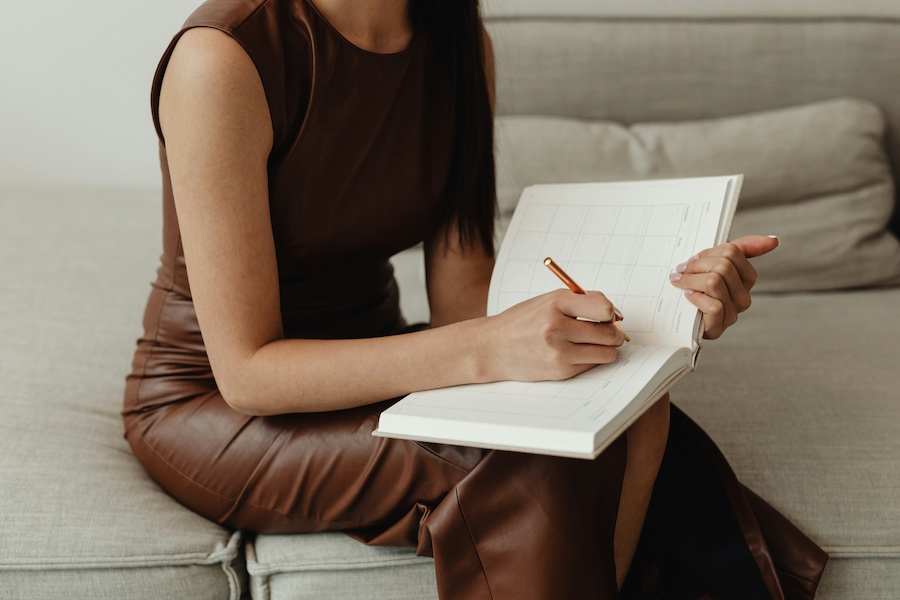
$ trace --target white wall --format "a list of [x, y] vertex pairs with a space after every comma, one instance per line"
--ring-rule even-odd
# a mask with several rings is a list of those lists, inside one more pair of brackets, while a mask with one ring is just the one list
[[27, 1], [3, 0], [0, 21], [0, 186], [114, 185], [119, 186], [159, 187], [159, 174], [156, 138], [149, 111], [149, 91], [155, 67], [170, 38], [201, 0], [55, 0]]

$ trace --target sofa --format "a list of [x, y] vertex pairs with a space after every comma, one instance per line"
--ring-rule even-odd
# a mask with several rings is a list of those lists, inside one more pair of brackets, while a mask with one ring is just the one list
[[[755, 261], [761, 276], [751, 309], [720, 340], [705, 343], [700, 366], [673, 389], [672, 400], [710, 432], [743, 482], [771, 502], [831, 555], [816, 597], [827, 600], [900, 598], [900, 253], [897, 185], [900, 170], [900, 5], [892, 0], [684, 1], [492, 0], [484, 8], [497, 59], [497, 136], [499, 237], [524, 185], [558, 181], [589, 181], [744, 173], [745, 185], [733, 233], [779, 234], [783, 247]], [[119, 411], [143, 308], [162, 245], [159, 189], [0, 188], [0, 597], [18, 599], [359, 599], [424, 600], [436, 598], [432, 561], [405, 548], [368, 548], [339, 533], [256, 536], [219, 527], [172, 501], [142, 470], [125, 444]], [[421, 249], [413, 248], [394, 258], [404, 312], [410, 321], [427, 320]]]

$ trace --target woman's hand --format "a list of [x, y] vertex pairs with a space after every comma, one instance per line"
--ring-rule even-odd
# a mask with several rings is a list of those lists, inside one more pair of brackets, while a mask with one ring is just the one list
[[600, 292], [577, 294], [567, 290], [556, 290], [520, 303], [495, 316], [486, 319], [487, 351], [483, 362], [490, 380], [513, 380], [526, 381], [566, 379], [600, 364], [610, 363], [616, 359], [618, 347], [624, 342], [623, 332], [612, 324], [616, 318], [614, 305]]
[[730, 326], [736, 322], [739, 314], [749, 308], [751, 301], [749, 292], [757, 280], [757, 272], [747, 259], [768, 253], [778, 247], [779, 241], [775, 236], [747, 236], [701, 252], [676, 268], [676, 272], [669, 275], [672, 284], [685, 290], [686, 298], [703, 313], [704, 327], [704, 338], [716, 339]]

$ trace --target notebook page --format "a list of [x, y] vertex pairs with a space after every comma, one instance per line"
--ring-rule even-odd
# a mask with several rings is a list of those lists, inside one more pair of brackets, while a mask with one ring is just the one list
[[683, 292], [669, 283], [668, 275], [681, 263], [701, 250], [715, 245], [723, 205], [730, 192], [731, 177], [590, 184], [537, 185], [524, 190], [499, 252], [489, 292], [488, 315], [496, 314], [524, 300], [564, 286], [543, 264], [543, 258], [552, 257], [583, 289], [602, 291], [625, 315], [622, 326], [636, 344], [690, 347], [698, 313], [697, 308], [685, 299]]

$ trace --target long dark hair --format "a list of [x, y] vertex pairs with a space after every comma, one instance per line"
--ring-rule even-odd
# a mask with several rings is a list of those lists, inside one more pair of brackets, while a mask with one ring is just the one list
[[454, 128], [451, 164], [443, 204], [444, 223], [456, 222], [462, 246], [470, 249], [480, 245], [489, 256], [494, 254], [494, 220], [496, 213], [496, 186], [493, 147], [493, 119], [486, 80], [483, 29], [478, 0], [412, 0], [410, 7], [412, 22], [428, 37], [439, 65], [446, 71], [454, 98]]

